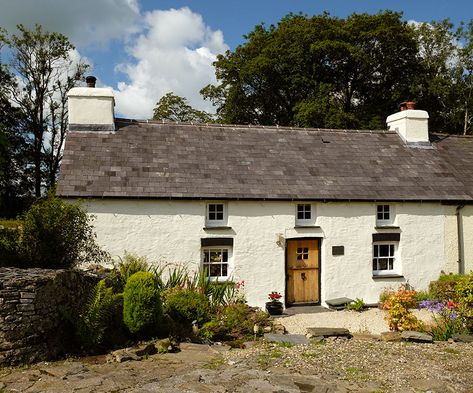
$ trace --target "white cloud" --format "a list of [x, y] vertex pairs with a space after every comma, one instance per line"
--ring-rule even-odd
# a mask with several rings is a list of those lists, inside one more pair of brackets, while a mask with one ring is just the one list
[[189, 8], [162, 10], [155, 10], [144, 15], [144, 31], [129, 44], [127, 51], [135, 60], [135, 62], [117, 65], [116, 70], [127, 75], [129, 82], [120, 82], [115, 91], [117, 108], [117, 112], [127, 117], [138, 118], [150, 118], [156, 102], [167, 92], [172, 91], [176, 94], [186, 97], [193, 106], [200, 109], [212, 110], [211, 104], [202, 100], [199, 92], [201, 88], [210, 83], [215, 83], [214, 69], [212, 64], [217, 54], [222, 53], [228, 48], [224, 41], [223, 34], [220, 30], [214, 31], [205, 25], [201, 15], [192, 12]]
[[97, 45], [105, 44], [113, 39], [124, 39], [132, 32], [137, 31], [138, 22], [140, 17], [140, 13], [137, 0], [35, 0], [0, 0], [0, 25], [7, 29], [11, 33], [15, 32], [15, 26], [21, 23], [30, 28], [37, 23], [42, 25], [49, 31], [63, 32], [76, 46]]

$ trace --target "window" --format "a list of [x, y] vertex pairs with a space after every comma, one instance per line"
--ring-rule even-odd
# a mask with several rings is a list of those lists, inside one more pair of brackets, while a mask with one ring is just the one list
[[297, 248], [296, 254], [297, 260], [306, 260], [310, 257], [308, 257], [309, 249], [307, 248]]
[[314, 221], [315, 216], [312, 204], [297, 204], [296, 209], [296, 225], [313, 225], [315, 220]]
[[226, 205], [223, 203], [207, 203], [206, 225], [209, 226], [226, 226]]
[[382, 274], [391, 274], [396, 272], [396, 259], [397, 243], [384, 243], [373, 243], [373, 275]]
[[391, 206], [386, 204], [386, 205], [382, 204], [384, 205], [377, 205], [377, 211], [376, 222], [377, 226], [384, 226], [393, 224], [393, 219], [394, 215]]
[[202, 254], [203, 268], [206, 273], [208, 278], [213, 279], [227, 279], [230, 275], [230, 267], [231, 251], [231, 247], [220, 247], [217, 246], [213, 247], [206, 247], [202, 248]]

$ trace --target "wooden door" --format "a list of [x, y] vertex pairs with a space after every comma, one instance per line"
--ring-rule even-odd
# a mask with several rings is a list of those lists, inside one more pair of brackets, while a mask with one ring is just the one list
[[303, 239], [287, 240], [287, 303], [317, 303], [320, 299], [319, 276], [319, 239], [313, 239], [305, 240]]

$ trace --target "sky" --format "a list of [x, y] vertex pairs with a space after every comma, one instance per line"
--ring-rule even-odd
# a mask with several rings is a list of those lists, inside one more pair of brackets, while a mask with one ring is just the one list
[[253, 30], [254, 26], [260, 23], [267, 25], [275, 24], [288, 13], [303, 13], [309, 16], [327, 11], [334, 16], [345, 17], [353, 13], [373, 13], [387, 9], [402, 12], [406, 21], [426, 22], [450, 18], [455, 24], [473, 19], [473, 0], [413, 0], [409, 1], [373, 0], [186, 0], [0, 0], [0, 26], [13, 34], [18, 23], [30, 27], [39, 22], [45, 30], [62, 32], [75, 46], [74, 58], [80, 58], [92, 65], [91, 73], [98, 78], [98, 87], [109, 87], [114, 90], [117, 114], [124, 117], [140, 119], [151, 118], [154, 105], [165, 94], [171, 91], [188, 99], [191, 105], [199, 109], [214, 111], [210, 103], [203, 100], [199, 93], [200, 89], [210, 83], [216, 83], [213, 65], [217, 55], [233, 49], [245, 42], [243, 36]]

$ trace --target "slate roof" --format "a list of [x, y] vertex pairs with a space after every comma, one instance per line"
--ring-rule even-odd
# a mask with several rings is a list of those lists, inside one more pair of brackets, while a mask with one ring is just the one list
[[407, 146], [395, 132], [307, 129], [249, 126], [196, 125], [180, 123], [143, 122], [116, 119], [117, 132], [111, 133], [92, 131], [70, 131], [67, 137], [60, 173], [58, 194], [65, 197], [176, 198], [229, 199], [340, 200], [401, 201], [473, 201], [473, 138], [449, 135], [431, 134], [432, 148], [426, 149]]

